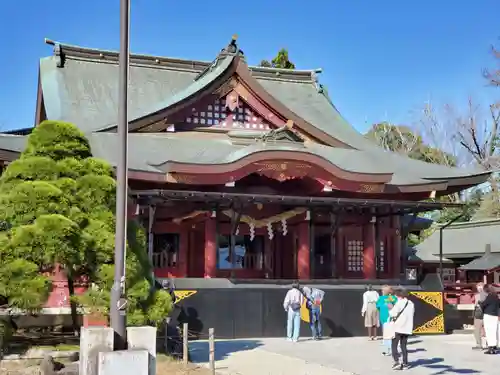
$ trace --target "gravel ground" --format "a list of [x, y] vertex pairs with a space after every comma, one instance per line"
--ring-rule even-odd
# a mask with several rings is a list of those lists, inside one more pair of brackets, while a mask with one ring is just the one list
[[[218, 373], [226, 375], [313, 375], [385, 375], [391, 372], [392, 359], [381, 355], [380, 342], [369, 341], [365, 338], [334, 338], [317, 342], [306, 339], [293, 343], [280, 339], [264, 339], [221, 341], [216, 343], [216, 366]], [[412, 337], [409, 344], [411, 368], [407, 372], [417, 375], [476, 374], [492, 375], [499, 373], [500, 355], [492, 356], [485, 355], [480, 351], [472, 351], [472, 335], [456, 335]], [[204, 342], [194, 342], [190, 347], [193, 360], [206, 366], [208, 355], [208, 345]]]

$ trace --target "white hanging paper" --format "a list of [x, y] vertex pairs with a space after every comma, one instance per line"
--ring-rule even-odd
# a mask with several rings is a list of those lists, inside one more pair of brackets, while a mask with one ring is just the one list
[[272, 223], [270, 222], [268, 222], [267, 227], [269, 239], [272, 240], [274, 236], [272, 225]]
[[254, 223], [250, 223], [249, 225], [250, 239], [252, 241], [254, 240], [255, 234], [255, 227]]
[[281, 221], [282, 229], [283, 236], [286, 236], [287, 234], [287, 224], [286, 219], [282, 219]]

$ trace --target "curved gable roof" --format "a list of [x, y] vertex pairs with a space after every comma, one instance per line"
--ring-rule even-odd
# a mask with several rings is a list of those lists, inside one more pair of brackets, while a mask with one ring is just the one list
[[[71, 122], [77, 124], [85, 133], [109, 129], [116, 125], [118, 86], [118, 56], [116, 52], [84, 48], [50, 42], [56, 46], [54, 55], [40, 60], [40, 79], [47, 118]], [[187, 97], [202, 89], [218, 78], [231, 63], [233, 56], [227, 54], [221, 59], [216, 59], [216, 63], [141, 55], [131, 55], [130, 66], [129, 110], [131, 121], [144, 117]], [[322, 86], [318, 83], [317, 74], [321, 70], [291, 70], [257, 67], [248, 67], [244, 63], [244, 69], [255, 83], [287, 110], [298, 117], [297, 122], [303, 120], [309, 124], [312, 131], [324, 136], [338, 146], [354, 148], [368, 147], [370, 142], [343, 119], [327, 97]], [[205, 72], [201, 79], [197, 79], [200, 74]]]
[[[129, 114], [132, 123], [156, 114], [161, 117], [166, 109], [187, 103], [200, 92], [208, 92], [216, 82], [235, 72], [245, 77], [250, 86], [262, 98], [274, 102], [277, 111], [293, 121], [307, 133], [318, 139], [325, 140], [326, 144], [349, 148], [359, 151], [350, 163], [354, 170], [363, 170], [366, 165], [372, 165], [375, 170], [390, 170], [393, 175], [391, 184], [403, 186], [442, 184], [449, 186], [470, 186], [486, 181], [489, 172], [454, 168], [426, 163], [383, 150], [354, 129], [340, 114], [317, 79], [318, 70], [290, 70], [256, 67], [249, 67], [243, 62], [241, 52], [237, 50], [232, 53], [223, 50], [214, 62], [208, 62], [141, 55], [130, 55]], [[118, 53], [59, 44], [55, 43], [54, 55], [40, 60], [40, 79], [44, 106], [47, 118], [75, 123], [86, 133], [109, 130], [115, 127], [118, 110]], [[335, 149], [317, 144], [318, 151], [336, 159]]]

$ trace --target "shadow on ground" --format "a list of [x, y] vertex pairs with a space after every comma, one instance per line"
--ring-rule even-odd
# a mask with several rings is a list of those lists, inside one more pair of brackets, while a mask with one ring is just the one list
[[[229, 340], [225, 341], [215, 341], [215, 360], [217, 361], [225, 359], [233, 353], [250, 350], [260, 347], [263, 344], [257, 340]], [[189, 343], [189, 351], [191, 362], [198, 363], [208, 362], [209, 358], [209, 343], [204, 341], [193, 341]]]
[[464, 368], [457, 368], [453, 366], [448, 365], [444, 363], [444, 358], [434, 357], [435, 358], [423, 359], [419, 359], [412, 362], [412, 367], [422, 367], [438, 371], [431, 374], [434, 375], [457, 374], [478, 374], [482, 372], [476, 370]]
[[410, 339], [407, 344], [408, 346], [418, 344], [423, 342], [423, 340], [421, 339], [414, 338], [416, 339]]

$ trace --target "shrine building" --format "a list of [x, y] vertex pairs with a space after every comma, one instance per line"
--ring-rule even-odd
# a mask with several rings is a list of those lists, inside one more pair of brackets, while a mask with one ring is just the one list
[[[149, 232], [148, 252], [158, 277], [256, 279], [326, 279], [399, 280], [412, 277], [413, 273], [404, 251], [409, 227], [400, 219], [423, 212], [441, 209], [446, 205], [433, 199], [458, 192], [487, 181], [489, 173], [430, 164], [383, 150], [354, 129], [340, 114], [319, 78], [320, 70], [289, 70], [249, 66], [235, 38], [209, 62], [143, 55], [130, 55], [129, 120], [129, 187], [133, 214], [144, 222]], [[118, 110], [118, 52], [85, 48], [48, 41], [54, 48], [53, 55], [40, 60], [35, 125], [46, 119], [72, 122], [85, 133], [91, 143], [93, 155], [116, 166], [118, 155], [117, 116]], [[24, 147], [27, 129], [0, 134], [0, 159], [4, 165], [17, 158]]]

